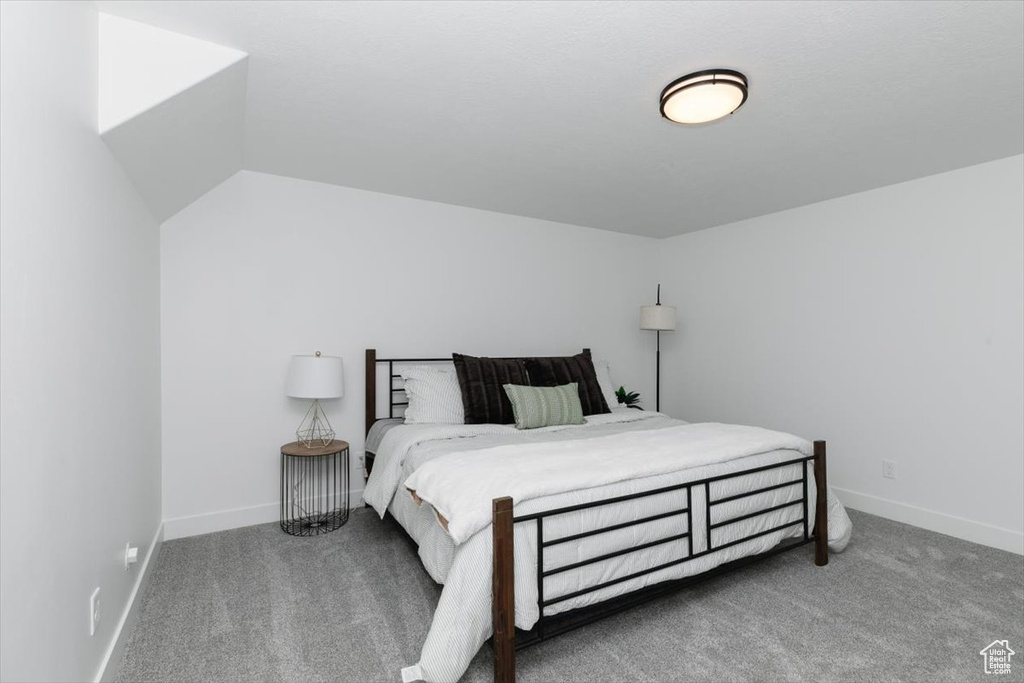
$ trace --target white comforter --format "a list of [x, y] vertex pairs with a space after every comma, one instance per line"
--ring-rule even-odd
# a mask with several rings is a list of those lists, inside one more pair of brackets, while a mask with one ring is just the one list
[[664, 474], [777, 450], [792, 450], [808, 456], [813, 454], [812, 443], [792, 435], [755, 427], [714, 423], [699, 423], [647, 431], [622, 433], [598, 439], [583, 439], [553, 443], [515, 444], [456, 454], [424, 464], [405, 482], [405, 486], [434, 507], [447, 521], [447, 531], [457, 545], [490, 524], [492, 499], [510, 495], [516, 504], [546, 496]]
[[[610, 415], [592, 416], [585, 426], [518, 432], [512, 427], [491, 425], [405, 426], [391, 430], [383, 440], [364, 497], [382, 516], [395, 495], [408, 496], [405, 485], [436, 505], [450, 523], [442, 552], [420, 553], [435, 579], [446, 583], [418, 664], [402, 671], [405, 680], [457, 681], [491, 632], [491, 570], [490, 499], [511, 494], [519, 514], [636, 492], [794, 459], [810, 452], [810, 444], [800, 438], [759, 429], [724, 425], [687, 425], [655, 413], [617, 411]], [[769, 549], [787, 537], [802, 534], [802, 525], [798, 525], [546, 608], [546, 616], [590, 604], [658, 582], [703, 572], [725, 562]], [[546, 519], [546, 539], [660, 513], [685, 505], [685, 489]], [[670, 543], [551, 576], [545, 582], [545, 597], [553, 597], [680, 557], [682, 543]], [[550, 547], [545, 552], [545, 570], [678, 533], [678, 516]], [[538, 619], [536, 580], [536, 531], [533, 523], [516, 524], [516, 626], [529, 630]], [[714, 507], [712, 521], [716, 522], [800, 498], [801, 486], [790, 486]], [[801, 505], [795, 505], [714, 530], [716, 545], [801, 518]], [[713, 483], [712, 494], [715, 498], [800, 478], [799, 464]], [[841, 550], [850, 536], [850, 521], [839, 503], [829, 495], [829, 537], [832, 550]], [[702, 486], [693, 492], [694, 552], [705, 549]], [[400, 518], [419, 543], [443, 546], [436, 524], [426, 536], [421, 525], [417, 534]], [[809, 486], [809, 511], [814, 511], [813, 476]], [[550, 455], [557, 450], [568, 458], [565, 464]], [[427, 562], [427, 557], [448, 556], [447, 562]], [[629, 429], [631, 434], [608, 434]]]

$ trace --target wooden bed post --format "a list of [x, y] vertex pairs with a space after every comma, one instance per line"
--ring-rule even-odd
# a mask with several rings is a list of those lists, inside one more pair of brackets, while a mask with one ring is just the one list
[[826, 442], [822, 440], [814, 441], [814, 474], [816, 490], [815, 533], [815, 564], [820, 567], [828, 564], [828, 510], [827, 493]]
[[367, 436], [376, 418], [376, 353], [375, 349], [366, 349], [365, 370], [366, 374], [365, 389], [366, 394], [365, 399], [365, 434]]
[[514, 540], [513, 499], [509, 497], [492, 499], [493, 547], [492, 615], [493, 626], [494, 683], [515, 683], [515, 616], [514, 581]]

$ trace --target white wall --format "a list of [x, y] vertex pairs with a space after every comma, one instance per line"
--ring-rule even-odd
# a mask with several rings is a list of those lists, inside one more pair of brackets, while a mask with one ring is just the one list
[[324, 404], [339, 437], [352, 442], [354, 488], [361, 488], [362, 478], [355, 462], [363, 447], [363, 349], [375, 347], [382, 356], [436, 356], [458, 351], [479, 355], [570, 354], [586, 346], [612, 362], [617, 380], [653, 398], [653, 336], [638, 329], [639, 305], [652, 301], [656, 280], [649, 267], [654, 240], [251, 172], [241, 172], [161, 226], [164, 516], [168, 538], [274, 519], [278, 513], [280, 444], [290, 441], [308, 403], [283, 396], [285, 372], [290, 355], [317, 351], [345, 357], [346, 397]]
[[[830, 481], [851, 506], [1024, 553], [1024, 431], [1024, 236], [1024, 157], [1014, 157], [666, 240], [659, 251], [664, 301], [678, 305], [681, 330], [663, 337], [663, 408], [684, 418], [756, 424], [829, 440]], [[897, 461], [897, 480], [882, 479], [882, 459]]]
[[[145, 558], [160, 525], [158, 228], [97, 134], [97, 15], [90, 3], [0, 2], [0, 284], [0, 603], [0, 678], [8, 682], [94, 679], [110, 647], [140, 570], [125, 571], [123, 564], [125, 542], [136, 544]], [[89, 637], [88, 599], [95, 586], [101, 587], [101, 623], [96, 637]]]

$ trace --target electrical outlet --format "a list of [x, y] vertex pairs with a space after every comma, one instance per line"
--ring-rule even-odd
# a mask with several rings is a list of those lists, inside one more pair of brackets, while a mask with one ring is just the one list
[[89, 603], [90, 613], [90, 636], [94, 636], [99, 625], [101, 616], [100, 607], [100, 595], [101, 591], [99, 587], [96, 587], [90, 597]]
[[128, 542], [125, 547], [124, 566], [126, 571], [130, 570], [132, 564], [136, 563], [138, 559], [138, 548], [131, 546], [130, 542]]
[[882, 460], [882, 474], [883, 478], [892, 479], [897, 479], [897, 469], [896, 462], [891, 460]]

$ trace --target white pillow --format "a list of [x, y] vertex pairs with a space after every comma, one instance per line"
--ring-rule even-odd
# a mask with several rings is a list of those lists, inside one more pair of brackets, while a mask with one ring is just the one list
[[619, 407], [618, 399], [615, 392], [616, 388], [611, 378], [610, 364], [604, 360], [593, 360], [599, 386], [610, 410]]
[[405, 424], [439, 423], [444, 424], [464, 424], [464, 408], [460, 386], [454, 367], [411, 366], [398, 371], [405, 380], [404, 388], [409, 403], [405, 412]]

